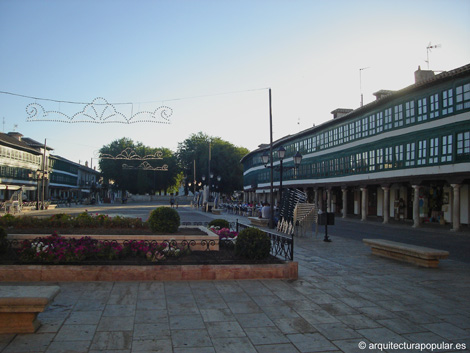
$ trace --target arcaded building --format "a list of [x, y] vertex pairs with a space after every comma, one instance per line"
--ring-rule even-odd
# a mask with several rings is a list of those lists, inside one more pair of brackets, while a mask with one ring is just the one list
[[[462, 225], [469, 225], [470, 211], [470, 64], [456, 69], [435, 75], [432, 71], [418, 69], [415, 73], [415, 84], [397, 91], [382, 90], [375, 93], [376, 100], [357, 109], [337, 109], [332, 112], [334, 118], [320, 125], [280, 139], [273, 143], [274, 165], [279, 165], [275, 151], [282, 146], [286, 149], [286, 155], [283, 162], [284, 166], [293, 166], [293, 155], [299, 150], [303, 157], [299, 168], [283, 171], [282, 187], [297, 188], [307, 192], [310, 201], [316, 203], [325, 211], [334, 212], [344, 217], [356, 215], [365, 221], [371, 217], [381, 218], [385, 224], [392, 219], [412, 222], [416, 228], [424, 222], [450, 223], [453, 230], [459, 230]], [[270, 189], [270, 169], [264, 166], [261, 156], [269, 150], [269, 145], [262, 145], [243, 158], [245, 201], [267, 200]], [[279, 188], [279, 171], [274, 172], [274, 187]]]

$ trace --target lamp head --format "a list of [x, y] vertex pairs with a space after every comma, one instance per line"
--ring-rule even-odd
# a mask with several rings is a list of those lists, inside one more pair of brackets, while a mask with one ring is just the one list
[[269, 156], [268, 151], [265, 151], [262, 156], [262, 161], [264, 165], [267, 165], [269, 161], [270, 157]]
[[302, 156], [303, 157], [299, 151], [297, 151], [293, 158], [294, 162], [294, 164], [297, 168], [299, 166], [302, 160]]
[[281, 160], [283, 160], [285, 156], [286, 151], [284, 147], [282, 146], [280, 146], [277, 152], [278, 154], [278, 158]]

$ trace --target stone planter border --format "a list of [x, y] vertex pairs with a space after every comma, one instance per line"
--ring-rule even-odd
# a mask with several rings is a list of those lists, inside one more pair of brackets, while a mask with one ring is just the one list
[[105, 265], [0, 265], [0, 282], [78, 282], [101, 281], [169, 281], [224, 280], [261, 279], [298, 279], [298, 262], [286, 262], [282, 264], [226, 265], [151, 265], [147, 266]]
[[[244, 265], [240, 264], [220, 265], [146, 265], [142, 266], [130, 265], [0, 265], [0, 282], [67, 282], [110, 281], [143, 281], [216, 280], [265, 279], [298, 279], [298, 262], [286, 262], [281, 264], [260, 264]], [[102, 240], [111, 239], [121, 242], [125, 240], [155, 240], [159, 242], [172, 240], [181, 241], [197, 240], [197, 245], [191, 246], [193, 250], [204, 250], [205, 246], [200, 244], [201, 241], [214, 241], [209, 250], [219, 250], [219, 237], [207, 228], [200, 226], [181, 226], [187, 228], [198, 228], [208, 235], [188, 235], [184, 236], [166, 235], [161, 236], [151, 235], [104, 235], [100, 236], [92, 235], [93, 238]], [[10, 234], [8, 240], [17, 240], [34, 239], [39, 236], [35, 234], [20, 235]], [[81, 235], [62, 235], [66, 237], [78, 237]]]
[[[161, 242], [176, 241], [179, 246], [182, 241], [185, 242], [195, 241], [195, 245], [190, 245], [191, 250], [206, 250], [209, 246], [209, 250], [218, 251], [219, 249], [219, 237], [209, 229], [203, 226], [180, 226], [180, 228], [187, 229], [197, 229], [206, 234], [202, 235], [177, 235], [173, 234], [163, 235], [96, 235], [70, 234], [61, 234], [61, 237], [68, 238], [78, 238], [87, 236], [99, 240], [114, 240], [120, 243], [122, 243], [127, 240], [131, 241], [134, 240], [154, 241]], [[37, 234], [9, 234], [7, 237], [8, 240], [15, 240], [19, 241], [28, 240], [33, 240], [39, 237], [46, 237], [49, 235]]]

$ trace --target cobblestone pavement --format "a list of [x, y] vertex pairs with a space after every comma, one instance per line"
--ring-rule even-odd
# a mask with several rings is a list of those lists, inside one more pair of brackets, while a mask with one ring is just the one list
[[[184, 353], [221, 352], [270, 352], [431, 352], [433, 342], [443, 352], [470, 352], [469, 348], [455, 347], [458, 343], [470, 348], [470, 264], [450, 259], [441, 261], [439, 269], [427, 269], [370, 255], [370, 249], [357, 240], [334, 235], [332, 244], [323, 242], [321, 235], [297, 238], [295, 244], [295, 258], [299, 263], [299, 279], [295, 281], [265, 280], [202, 282], [120, 282], [60, 283], [61, 291], [51, 306], [40, 316], [43, 326], [35, 334], [0, 335], [0, 349], [1, 353], [24, 352], [165, 352]], [[179, 208], [182, 221], [206, 221], [214, 218], [243, 219], [235, 215], [214, 216], [187, 208]], [[409, 345], [406, 349], [394, 349], [390, 345], [428, 344], [421, 350]]]

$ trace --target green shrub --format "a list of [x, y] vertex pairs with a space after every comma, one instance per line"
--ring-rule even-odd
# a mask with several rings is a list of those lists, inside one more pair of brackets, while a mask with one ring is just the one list
[[41, 227], [43, 223], [43, 219], [41, 218], [37, 218], [29, 216], [21, 216], [15, 217], [11, 215], [7, 215], [10, 217], [6, 217], [8, 223], [10, 227], [19, 228], [30, 228]]
[[50, 217], [48, 221], [48, 225], [52, 227], [67, 227], [71, 226], [72, 222], [72, 218], [69, 214], [60, 213]]
[[218, 227], [221, 229], [226, 228], [230, 228], [230, 225], [228, 221], [223, 219], [215, 219], [208, 223], [209, 228], [212, 227]]
[[16, 221], [16, 217], [11, 214], [5, 214], [4, 216], [0, 217], [0, 226], [6, 227], [10, 227], [15, 225]]
[[7, 250], [8, 246], [7, 239], [7, 233], [3, 227], [0, 227], [0, 253], [1, 253]]
[[239, 234], [236, 241], [235, 246], [235, 254], [239, 256], [254, 260], [258, 260], [267, 258], [270, 255], [271, 245], [270, 237], [261, 230], [257, 228], [251, 227], [242, 230]]
[[85, 211], [76, 216], [74, 220], [74, 226], [78, 228], [85, 227], [96, 227], [96, 223], [94, 218], [89, 214]]
[[148, 221], [150, 228], [154, 233], [161, 232], [170, 233], [176, 233], [180, 224], [180, 219], [179, 215], [177, 211], [171, 208], [162, 206], [157, 208], [151, 212]]

